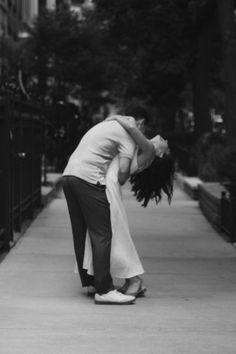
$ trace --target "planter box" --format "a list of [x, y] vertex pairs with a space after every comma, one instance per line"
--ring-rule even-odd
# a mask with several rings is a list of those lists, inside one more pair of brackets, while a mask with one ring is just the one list
[[202, 183], [199, 187], [199, 205], [203, 213], [210, 222], [218, 229], [220, 229], [221, 221], [221, 197], [222, 187], [217, 183]]
[[224, 187], [219, 183], [215, 182], [211, 182], [213, 183], [202, 183], [199, 187], [199, 205], [203, 213], [213, 226], [219, 230], [221, 230], [221, 193], [226, 191]]
[[199, 205], [203, 213], [213, 226], [219, 231], [223, 232], [227, 241], [232, 242], [236, 242], [236, 200], [229, 197], [229, 193], [227, 192], [226, 188], [219, 183], [214, 182], [212, 183], [204, 183], [199, 186]]
[[189, 177], [178, 174], [176, 180], [178, 184], [191, 198], [195, 200], [199, 200], [199, 205], [204, 215], [212, 225], [218, 231], [222, 231], [225, 239], [230, 242], [236, 242], [236, 199], [230, 198], [228, 193], [226, 187], [221, 184], [217, 182], [213, 182], [203, 183], [199, 178], [195, 177]]
[[202, 183], [202, 181], [197, 177], [190, 177], [182, 175], [179, 173], [177, 173], [176, 176], [176, 180], [178, 184], [192, 199], [197, 200], [198, 200], [199, 194], [199, 187]]

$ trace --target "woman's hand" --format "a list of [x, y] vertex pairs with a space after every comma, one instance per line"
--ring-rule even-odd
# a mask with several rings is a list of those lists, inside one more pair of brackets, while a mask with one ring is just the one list
[[106, 117], [106, 121], [116, 120], [116, 121], [120, 123], [123, 128], [129, 131], [129, 130], [133, 128], [137, 128], [137, 126], [136, 122], [134, 118], [130, 116], [114, 115], [107, 118]]

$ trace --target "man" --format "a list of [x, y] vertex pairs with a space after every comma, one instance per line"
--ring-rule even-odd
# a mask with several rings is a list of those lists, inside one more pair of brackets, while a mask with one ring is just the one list
[[[130, 138], [128, 134], [122, 126], [116, 121], [104, 121], [91, 128], [84, 136], [71, 156], [63, 174], [63, 187], [68, 206], [71, 221], [76, 258], [82, 285], [88, 287], [95, 286], [96, 293], [95, 300], [95, 304], [132, 304], [135, 300], [135, 296], [124, 295], [115, 290], [110, 273], [110, 256], [112, 232], [111, 227], [109, 203], [106, 196], [105, 185], [105, 180], [106, 172], [110, 163], [115, 156], [119, 153], [119, 164], [118, 179], [121, 185], [125, 183], [129, 175], [131, 160], [133, 156], [135, 148], [135, 144]], [[83, 268], [83, 261], [86, 233], [88, 229], [90, 235], [93, 255], [93, 259], [94, 277], [90, 276]], [[133, 116], [136, 120], [138, 127], [142, 127], [147, 116], [146, 111], [140, 107], [137, 107], [128, 113]]]

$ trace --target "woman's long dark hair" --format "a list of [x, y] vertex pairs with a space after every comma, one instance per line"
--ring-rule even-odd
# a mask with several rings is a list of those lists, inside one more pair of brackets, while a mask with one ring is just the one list
[[150, 200], [155, 199], [157, 205], [162, 198], [163, 191], [167, 195], [168, 201], [170, 204], [173, 194], [173, 183], [175, 171], [175, 163], [173, 158], [169, 155], [164, 155], [162, 158], [155, 156], [154, 160], [150, 166], [142, 171], [134, 174], [130, 177], [130, 181], [134, 194], [139, 202], [143, 202], [142, 206], [145, 208]]

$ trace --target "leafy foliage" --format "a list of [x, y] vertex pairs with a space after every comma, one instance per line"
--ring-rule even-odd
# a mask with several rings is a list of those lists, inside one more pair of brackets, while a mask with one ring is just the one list
[[220, 179], [222, 182], [226, 182], [226, 186], [231, 194], [235, 199], [236, 197], [236, 148], [234, 147], [228, 147], [221, 152], [221, 156], [220, 163], [218, 167], [218, 171], [220, 175]]
[[[43, 97], [48, 94], [52, 94], [57, 99], [63, 99], [71, 90], [73, 85], [78, 85], [77, 88], [77, 94], [84, 97], [93, 94], [99, 94], [100, 91], [107, 88], [108, 81], [104, 74], [106, 66], [106, 61], [102, 51], [101, 40], [98, 32], [94, 30], [93, 21], [80, 21], [77, 15], [68, 9], [64, 9], [57, 11], [48, 11], [43, 13], [36, 21], [32, 36], [28, 44], [28, 50], [27, 55], [31, 56], [31, 63], [28, 69], [32, 78], [33, 74], [37, 76], [40, 84], [35, 87], [40, 91], [38, 93]], [[52, 78], [50, 87], [46, 87], [48, 78]]]
[[222, 162], [222, 154], [226, 148], [226, 144], [225, 137], [217, 133], [205, 133], [199, 140], [196, 145], [195, 149], [195, 153], [198, 163], [198, 176], [204, 181], [208, 182], [219, 181], [220, 179], [220, 174], [219, 170]]
[[174, 2], [170, 0], [161, 0], [157, 2], [154, 0], [143, 1], [139, 0], [112, 0], [108, 1], [104, 0], [97, 0], [97, 10], [109, 34], [109, 43], [113, 53], [113, 57], [119, 67], [123, 69], [123, 74], [124, 82], [120, 82], [128, 96], [134, 96], [148, 97], [156, 104], [164, 104], [179, 93], [184, 84], [191, 58], [191, 33], [188, 12], [188, 1], [182, 0]]
[[[95, 0], [96, 6], [94, 11], [87, 14], [82, 21], [68, 9], [46, 12], [38, 18], [30, 43], [31, 61], [29, 67], [31, 82], [37, 96], [48, 97], [55, 102], [73, 91], [74, 95], [91, 104], [95, 97], [100, 97], [102, 91], [108, 91], [111, 95], [124, 100], [129, 100], [135, 97], [147, 102], [151, 106], [157, 107], [157, 112], [162, 119], [166, 120], [166, 125], [171, 125], [168, 116], [174, 119], [174, 115], [181, 103], [181, 94], [188, 83], [193, 80], [193, 70], [197, 53], [197, 36], [202, 24], [211, 16], [211, 12], [216, 6], [213, 0], [177, 0], [149, 0], [145, 1], [137, 0]], [[219, 73], [221, 58], [215, 54], [220, 53], [218, 37], [215, 42], [214, 58], [211, 67], [212, 84], [214, 88], [212, 96], [212, 102], [216, 101], [218, 97], [222, 97], [222, 85]]]

